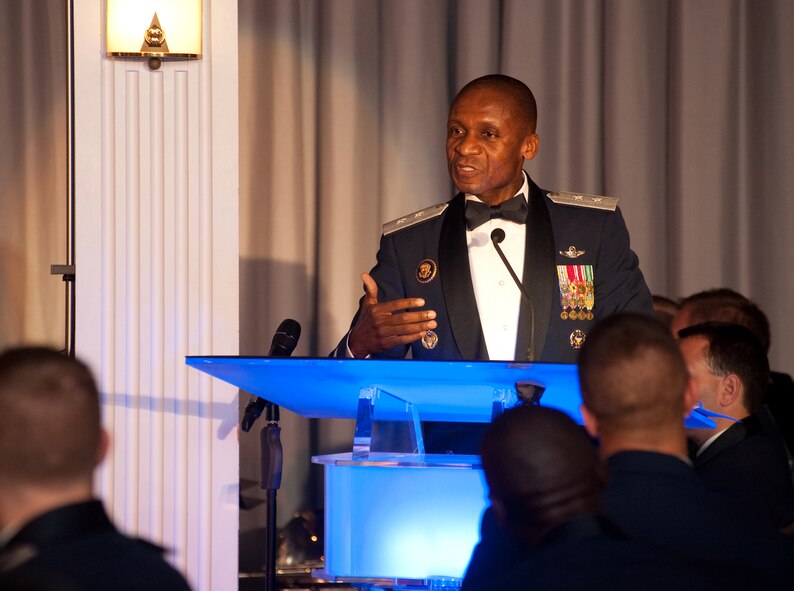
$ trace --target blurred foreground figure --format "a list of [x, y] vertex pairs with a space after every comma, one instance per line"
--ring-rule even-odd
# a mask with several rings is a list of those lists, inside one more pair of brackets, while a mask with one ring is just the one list
[[490, 554], [495, 560], [489, 561], [486, 548], [477, 556], [481, 563], [467, 574], [463, 589], [501, 590], [592, 589], [628, 590], [643, 589], [751, 589], [754, 581], [748, 570], [731, 566], [716, 568], [712, 565], [681, 557], [641, 541], [628, 539], [606, 516], [601, 499], [605, 478], [604, 464], [597, 458], [597, 450], [581, 428], [561, 411], [535, 406], [521, 406], [510, 410], [495, 420], [482, 441], [482, 460], [493, 509], [488, 516], [496, 521], [483, 526], [497, 528], [492, 534], [506, 536], [511, 557], [511, 563], [502, 563], [505, 555]]
[[753, 571], [754, 588], [773, 589], [790, 589], [794, 587], [794, 541], [779, 534], [764, 521], [748, 519], [732, 499], [721, 497], [709, 490], [695, 472], [688, 457], [684, 419], [696, 403], [696, 391], [676, 341], [665, 327], [653, 319], [631, 314], [622, 314], [608, 318], [597, 326], [583, 347], [579, 360], [579, 373], [583, 405], [582, 413], [588, 432], [599, 439], [602, 453], [607, 459], [610, 481], [603, 497], [609, 516], [631, 537], [653, 543], [685, 557], [714, 564], [716, 569], [738, 567]]
[[92, 496], [92, 474], [107, 452], [108, 436], [100, 426], [99, 397], [94, 379], [85, 364], [47, 348], [20, 348], [7, 351], [0, 356], [0, 589], [19, 589], [77, 591], [188, 590], [189, 586], [181, 575], [164, 561], [162, 549], [143, 541], [127, 537], [118, 532], [108, 517], [101, 502]]

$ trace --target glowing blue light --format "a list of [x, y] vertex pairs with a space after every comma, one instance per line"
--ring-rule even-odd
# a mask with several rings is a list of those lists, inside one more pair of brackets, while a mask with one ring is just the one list
[[326, 572], [339, 577], [421, 579], [439, 576], [462, 578], [474, 547], [479, 538], [479, 522], [487, 501], [487, 491], [481, 471], [477, 467], [411, 466], [380, 467], [369, 462], [341, 466], [333, 460], [350, 459], [350, 453], [315, 458], [316, 462], [325, 463], [326, 506]]

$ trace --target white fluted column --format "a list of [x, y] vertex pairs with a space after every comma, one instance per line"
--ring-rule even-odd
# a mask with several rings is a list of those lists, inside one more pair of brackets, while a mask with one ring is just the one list
[[238, 346], [238, 170], [237, 0], [204, 0], [204, 55], [199, 61], [164, 62], [160, 70], [150, 71], [144, 61], [116, 60], [104, 57], [104, 1], [75, 2], [76, 306], [76, 353], [94, 367], [104, 396], [104, 420], [113, 442], [97, 481], [97, 489], [121, 529], [173, 548], [173, 563], [188, 576], [195, 589], [233, 590], [237, 586], [238, 463], [236, 390], [184, 366], [185, 355], [237, 354]]

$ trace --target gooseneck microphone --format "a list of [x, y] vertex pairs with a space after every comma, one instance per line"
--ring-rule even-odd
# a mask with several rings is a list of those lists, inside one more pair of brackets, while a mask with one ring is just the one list
[[499, 245], [506, 237], [504, 230], [500, 228], [495, 228], [490, 235], [491, 240], [498, 254], [518, 288], [524, 301], [527, 303], [530, 311], [530, 341], [526, 356], [526, 361], [533, 361], [535, 349], [535, 314], [534, 305], [530, 297], [513, 269]]
[[[299, 323], [292, 319], [286, 319], [279, 326], [274, 336], [268, 353], [268, 357], [289, 357], [295, 349], [301, 333], [301, 328]], [[241, 424], [243, 431], [248, 432], [262, 412], [269, 404], [268, 400], [252, 394], [245, 408], [244, 414]], [[277, 410], [278, 406], [272, 405]], [[274, 418], [278, 421], [278, 416]]]

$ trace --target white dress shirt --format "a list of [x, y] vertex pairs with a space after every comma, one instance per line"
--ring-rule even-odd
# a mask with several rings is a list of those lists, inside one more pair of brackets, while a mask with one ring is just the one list
[[[490, 360], [513, 360], [515, 355], [521, 295], [519, 290], [499, 256], [490, 238], [491, 232], [498, 227], [505, 231], [505, 239], [499, 244], [517, 276], [523, 281], [523, 274], [526, 232], [526, 224], [520, 224], [504, 219], [498, 218], [490, 220], [473, 230], [467, 230], [467, 244], [470, 270], [481, 324]], [[524, 173], [524, 183], [519, 191], [526, 201], [528, 192], [528, 181]], [[466, 200], [480, 200], [475, 195], [466, 194]]]

